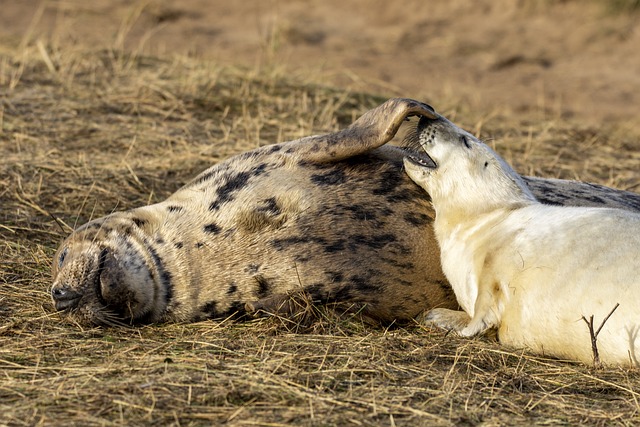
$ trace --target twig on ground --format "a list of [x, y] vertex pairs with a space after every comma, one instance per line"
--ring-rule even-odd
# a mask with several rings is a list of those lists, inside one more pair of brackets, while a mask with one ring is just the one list
[[601, 323], [597, 330], [594, 333], [594, 324], [593, 326], [594, 317], [595, 316], [591, 315], [588, 321], [583, 315], [582, 319], [587, 325], [589, 330], [591, 341], [594, 363], [595, 368], [601, 366], [597, 344], [597, 338], [604, 325], [619, 306], [618, 302], [614, 307]]

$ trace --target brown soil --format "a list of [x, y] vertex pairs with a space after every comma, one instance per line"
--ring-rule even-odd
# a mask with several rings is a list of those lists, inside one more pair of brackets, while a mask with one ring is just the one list
[[475, 2], [406, 0], [400, 3], [381, 0], [326, 0], [321, 2], [264, 0], [246, 0], [235, 2], [196, 0], [152, 0], [131, 2], [126, 0], [56, 1], [23, 0], [3, 3], [0, 18], [0, 42], [29, 42], [42, 38], [57, 44], [79, 43], [94, 47], [123, 48], [151, 54], [192, 54], [212, 59], [222, 64], [246, 65], [250, 67], [280, 67], [288, 73], [359, 90], [431, 100], [438, 108], [464, 106], [487, 114], [516, 113], [538, 119], [551, 116], [564, 118], [574, 116], [587, 125], [597, 125], [610, 120], [622, 120], [637, 124], [640, 95], [639, 14], [628, 13], [620, 4], [625, 1], [590, 1], [480, 0]]

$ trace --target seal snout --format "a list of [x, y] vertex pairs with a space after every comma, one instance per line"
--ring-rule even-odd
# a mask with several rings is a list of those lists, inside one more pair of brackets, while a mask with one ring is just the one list
[[69, 310], [77, 307], [82, 295], [82, 294], [72, 289], [65, 285], [61, 286], [53, 286], [51, 293], [55, 306], [56, 310], [61, 311], [65, 310]]

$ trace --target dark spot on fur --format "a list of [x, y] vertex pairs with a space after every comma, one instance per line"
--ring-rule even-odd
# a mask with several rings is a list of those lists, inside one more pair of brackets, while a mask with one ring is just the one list
[[258, 285], [257, 293], [257, 297], [259, 298], [263, 298], [267, 296], [268, 296], [271, 287], [268, 281], [264, 276], [260, 275], [254, 275], [253, 277], [256, 281]]
[[226, 318], [230, 317], [234, 319], [240, 319], [246, 314], [245, 305], [242, 301], [233, 301], [228, 309], [221, 314], [220, 318]]
[[345, 183], [347, 181], [347, 177], [343, 170], [332, 170], [328, 172], [323, 174], [317, 174], [311, 175], [311, 180], [314, 184], [323, 186], [332, 185], [337, 185]]
[[[406, 260], [414, 258], [412, 257], [392, 258], [385, 257], [380, 259], [390, 265], [397, 268], [404, 270], [411, 270], [415, 268], [414, 263]], [[400, 251], [403, 255], [407, 255], [406, 251], [410, 252], [409, 248], [402, 246]], [[405, 263], [400, 261], [400, 260], [405, 260]]]
[[589, 196], [591, 197], [586, 197], [586, 199], [592, 202], [600, 204], [605, 204], [606, 202], [604, 199], [598, 196]]
[[255, 151], [250, 151], [242, 153], [236, 156], [236, 157], [240, 162], [237, 163], [247, 163], [246, 160], [251, 160], [258, 156], [260, 154]]
[[231, 303], [229, 307], [225, 310], [219, 310], [219, 303], [215, 301], [211, 301], [202, 306], [200, 310], [204, 318], [216, 320], [220, 320], [225, 319], [230, 317], [234, 319], [239, 319], [246, 313], [244, 308], [244, 304], [240, 301], [235, 301]]
[[379, 196], [384, 196], [387, 202], [391, 204], [399, 202], [409, 201], [417, 199], [421, 199], [427, 196], [426, 192], [413, 185], [409, 186], [405, 186], [395, 170], [388, 170], [383, 172], [382, 173], [377, 186], [372, 190], [372, 194]]
[[325, 299], [325, 295], [324, 286], [321, 284], [312, 284], [314, 285], [309, 285], [304, 288], [304, 292], [308, 294], [310, 298], [313, 302], [321, 302]]
[[181, 206], [171, 205], [167, 207], [167, 210], [170, 212], [178, 212], [183, 211], [184, 208]]
[[209, 210], [215, 210], [219, 209], [221, 205], [234, 199], [234, 193], [244, 188], [252, 177], [256, 177], [264, 174], [267, 168], [267, 164], [263, 163], [248, 171], [240, 172], [233, 174], [227, 174], [224, 184], [223, 184], [217, 188], [216, 193], [217, 198], [209, 205]]
[[394, 211], [388, 207], [385, 206], [377, 209], [377, 214], [378, 214], [384, 217], [387, 217], [395, 215], [395, 211]]
[[174, 245], [176, 249], [182, 249], [183, 247], [183, 243], [181, 242], [176, 242], [178, 243], [174, 243], [176, 244]]
[[338, 288], [336, 292], [331, 296], [327, 302], [341, 302], [348, 301], [353, 298], [353, 289], [348, 286], [345, 286]]
[[205, 304], [200, 310], [204, 315], [205, 317], [210, 318], [214, 318], [218, 316], [217, 305], [219, 304], [215, 301], [210, 301]]
[[214, 170], [204, 173], [198, 177], [197, 177], [188, 185], [191, 186], [195, 186], [207, 181], [218, 174], [219, 169], [214, 169]]
[[230, 295], [235, 293], [236, 291], [237, 293], [237, 286], [235, 282], [231, 282], [228, 289], [227, 290], [227, 295]]
[[399, 185], [398, 174], [396, 171], [388, 170], [381, 173], [378, 183], [378, 186], [371, 192], [375, 195], [387, 195], [395, 191]]
[[281, 210], [277, 203], [276, 197], [272, 197], [267, 199], [262, 200], [263, 205], [258, 207], [256, 210], [260, 212], [270, 213], [274, 215], [278, 215], [281, 214]]
[[135, 217], [131, 219], [134, 224], [138, 227], [141, 228], [145, 225], [146, 225], [148, 221], [143, 219], [137, 218], [135, 218]]
[[342, 272], [336, 271], [327, 271], [325, 274], [327, 275], [329, 284], [330, 283], [338, 283], [343, 281], [344, 279], [344, 275]]
[[281, 210], [275, 198], [269, 198], [261, 201], [259, 205], [255, 209], [249, 210], [242, 210], [237, 213], [235, 217], [236, 223], [239, 229], [248, 233], [255, 233], [267, 228], [276, 229], [282, 227], [287, 220], [287, 216], [282, 214]]
[[199, 249], [200, 248], [204, 246], [205, 244], [201, 242], [197, 242], [195, 245], [195, 247]]
[[344, 239], [340, 239], [336, 241], [331, 243], [324, 246], [324, 251], [328, 253], [331, 253], [340, 252], [344, 250], [346, 246], [346, 240]]
[[358, 275], [354, 275], [349, 278], [349, 282], [351, 286], [352, 286], [360, 292], [364, 294], [375, 293], [380, 292], [380, 286], [373, 283], [371, 277], [365, 277]]
[[259, 176], [265, 173], [267, 168], [268, 164], [265, 163], [261, 163], [261, 164], [253, 168], [252, 168], [250, 172], [255, 176]]
[[540, 202], [546, 205], [557, 206], [564, 206], [565, 204], [559, 201], [556, 201], [548, 199], [546, 200], [540, 200]]
[[354, 219], [363, 221], [367, 220], [371, 221], [376, 220], [377, 216], [375, 210], [366, 207], [361, 205], [342, 205], [346, 211], [351, 212], [352, 216]]
[[278, 152], [283, 148], [283, 144], [276, 144], [269, 146], [265, 147], [265, 153], [268, 154], [273, 154]]
[[302, 244], [314, 243], [319, 245], [325, 248], [328, 244], [327, 240], [321, 237], [313, 236], [291, 236], [293, 237], [281, 238], [272, 240], [271, 244], [275, 249], [280, 251], [284, 250], [293, 245]]
[[416, 212], [409, 212], [404, 215], [404, 220], [410, 224], [414, 226], [425, 226], [433, 221], [427, 214]]
[[362, 235], [364, 234], [351, 235], [348, 240], [349, 246], [353, 251], [358, 246], [364, 246], [369, 247], [373, 249], [379, 249], [383, 248], [387, 244], [395, 242], [397, 239], [395, 235], [390, 233], [384, 233], [386, 234], [372, 235]]
[[353, 289], [350, 285], [346, 285], [337, 287], [335, 286], [327, 287], [320, 283], [316, 283], [305, 287], [304, 290], [309, 296], [314, 303], [322, 303], [343, 302], [351, 300], [353, 297]]
[[165, 302], [168, 306], [173, 297], [173, 290], [172, 277], [169, 271], [165, 269], [163, 261], [156, 251], [153, 247], [149, 245], [149, 242], [143, 241], [154, 263], [155, 270], [158, 272], [160, 281], [165, 294]]
[[275, 249], [280, 251], [285, 249], [292, 245], [303, 243], [305, 244], [309, 242], [311, 238], [307, 237], [297, 236], [282, 238], [271, 240], [271, 244]]
[[251, 172], [240, 172], [231, 177], [229, 177], [225, 183], [217, 189], [216, 193], [218, 197], [218, 203], [224, 203], [233, 200], [232, 194], [237, 191], [243, 188], [248, 182], [251, 176]]
[[206, 233], [214, 234], [218, 234], [221, 232], [221, 228], [217, 225], [214, 223], [210, 223], [212, 224], [205, 225], [204, 228], [203, 228]]
[[165, 243], [164, 239], [162, 238], [157, 238], [156, 241], [157, 244], [162, 245]]
[[448, 293], [452, 293], [453, 291], [451, 286], [448, 281], [442, 280], [434, 281], [434, 283], [438, 285], [441, 289], [446, 291]]

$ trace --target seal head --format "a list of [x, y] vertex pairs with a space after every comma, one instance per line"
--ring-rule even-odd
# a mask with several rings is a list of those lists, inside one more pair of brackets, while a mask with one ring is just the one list
[[[129, 230], [129, 237], [123, 240], [124, 233], [111, 227], [103, 227], [104, 218], [86, 224], [69, 237], [59, 248], [54, 258], [52, 267], [53, 281], [51, 294], [56, 310], [67, 311], [82, 320], [98, 324], [115, 325], [150, 322], [159, 319], [165, 305], [160, 302], [165, 299], [167, 290], [162, 286], [162, 273], [157, 271], [153, 262], [153, 256], [141, 241], [136, 240], [134, 230]], [[112, 214], [110, 224], [117, 223], [119, 214]]]

